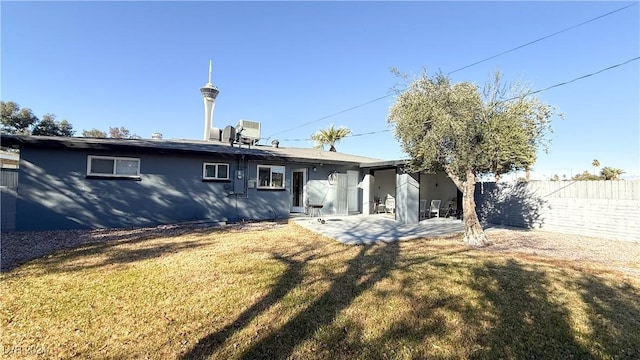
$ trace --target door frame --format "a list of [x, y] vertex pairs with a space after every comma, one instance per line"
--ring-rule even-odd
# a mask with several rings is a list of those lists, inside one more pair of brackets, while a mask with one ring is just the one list
[[[290, 213], [306, 213], [307, 194], [308, 172], [308, 168], [296, 168], [292, 170], [291, 182], [290, 201]], [[297, 172], [302, 173], [302, 184], [301, 188], [302, 194], [302, 206], [293, 206], [294, 192], [294, 183], [293, 185], [294, 178], [293, 174]]]

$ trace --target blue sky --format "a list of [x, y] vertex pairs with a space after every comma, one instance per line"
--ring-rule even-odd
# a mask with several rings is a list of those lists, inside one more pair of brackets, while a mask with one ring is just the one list
[[[313, 147], [307, 139], [312, 133], [331, 124], [349, 127], [354, 134], [375, 133], [347, 138], [337, 145], [338, 151], [384, 159], [405, 157], [386, 120], [394, 96], [321, 120], [327, 116], [386, 95], [399, 81], [389, 70], [392, 66], [413, 75], [425, 68], [432, 74], [440, 70], [446, 73], [612, 11], [634, 2], [187, 2], [1, 2], [1, 100], [14, 101], [33, 110], [38, 117], [50, 112], [71, 122], [79, 135], [83, 129], [123, 126], [146, 139], [158, 131], [166, 138], [201, 139], [205, 113], [199, 88], [207, 82], [209, 59], [213, 60], [212, 82], [220, 89], [214, 113], [213, 126], [235, 125], [240, 118], [261, 122], [263, 138], [278, 138], [282, 146]], [[636, 61], [537, 95], [544, 101], [558, 107], [565, 119], [555, 121], [549, 154], [540, 153], [533, 172], [536, 177], [569, 176], [591, 168], [592, 159], [599, 159], [602, 165], [623, 168], [629, 177], [640, 176], [640, 89], [640, 61]], [[482, 85], [496, 68], [503, 72], [507, 81], [524, 81], [539, 90], [640, 56], [640, 6], [634, 6], [450, 75], [454, 81], [469, 81]]]

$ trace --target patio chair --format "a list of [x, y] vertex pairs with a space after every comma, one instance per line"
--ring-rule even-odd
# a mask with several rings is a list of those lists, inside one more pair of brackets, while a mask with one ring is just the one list
[[422, 219], [426, 218], [427, 216], [427, 200], [420, 200], [419, 211], [419, 218]]
[[445, 218], [452, 217], [457, 217], [457, 205], [455, 202], [451, 201], [448, 206], [445, 216]]
[[441, 200], [432, 200], [430, 205], [429, 216], [431, 218], [434, 213], [436, 215], [434, 216], [439, 218]]
[[388, 213], [390, 212], [393, 213], [395, 212], [395, 199], [393, 196], [389, 195], [387, 195], [385, 200], [384, 207], [385, 212]]

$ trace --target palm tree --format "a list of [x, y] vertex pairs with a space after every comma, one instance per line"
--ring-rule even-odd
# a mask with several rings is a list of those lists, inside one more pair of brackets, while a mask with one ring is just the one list
[[606, 180], [619, 180], [619, 176], [625, 173], [622, 169], [609, 167], [604, 167], [601, 171], [601, 176]]
[[594, 175], [596, 175], [596, 171], [597, 167], [601, 166], [600, 165], [600, 162], [596, 159], [594, 159], [592, 163], [592, 165], [594, 169]]
[[316, 142], [316, 147], [320, 148], [324, 148], [324, 145], [330, 145], [329, 151], [336, 152], [335, 144], [344, 138], [351, 134], [351, 130], [344, 127], [335, 128], [332, 124], [329, 128], [325, 129], [321, 129], [317, 132], [311, 135], [311, 139]]

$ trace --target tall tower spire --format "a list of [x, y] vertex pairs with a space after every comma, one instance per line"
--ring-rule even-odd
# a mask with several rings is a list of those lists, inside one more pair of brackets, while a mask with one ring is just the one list
[[208, 84], [211, 84], [211, 80], [212, 66], [212, 60], [210, 60], [209, 67], [209, 73], [208, 80]]
[[210, 140], [211, 130], [213, 123], [213, 109], [214, 111], [216, 97], [218, 96], [219, 92], [218, 88], [211, 83], [212, 63], [210, 59], [209, 68], [209, 74], [208, 81], [200, 90], [203, 96], [205, 109], [204, 139], [206, 141]]

